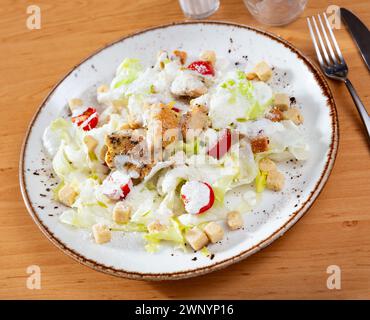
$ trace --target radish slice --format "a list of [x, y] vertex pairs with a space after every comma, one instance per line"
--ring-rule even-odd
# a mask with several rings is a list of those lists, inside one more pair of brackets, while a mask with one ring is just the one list
[[98, 123], [99, 120], [98, 115], [95, 108], [89, 107], [85, 110], [85, 111], [78, 115], [72, 117], [72, 123], [76, 124], [77, 126], [82, 128], [84, 131], [88, 131], [96, 127]]
[[210, 148], [207, 152], [208, 155], [218, 159], [222, 158], [229, 150], [231, 148], [232, 140], [231, 130], [227, 128], [227, 129], [222, 130], [217, 141], [215, 145]]
[[102, 193], [112, 200], [120, 200], [125, 199], [131, 190], [133, 186], [130, 176], [123, 173], [119, 171], [114, 171], [109, 174], [107, 178], [103, 181], [102, 188]]
[[182, 186], [180, 194], [184, 204], [186, 211], [191, 214], [199, 214], [205, 212], [213, 206], [215, 198], [213, 190], [211, 186], [207, 183], [199, 181], [189, 181]]
[[209, 75], [214, 76], [215, 74], [213, 67], [211, 62], [207, 61], [195, 61], [188, 66], [188, 69], [196, 71], [201, 74], [204, 75]]

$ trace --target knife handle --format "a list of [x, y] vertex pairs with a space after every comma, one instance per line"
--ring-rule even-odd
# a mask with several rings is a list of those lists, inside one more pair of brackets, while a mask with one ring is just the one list
[[344, 81], [350, 93], [358, 111], [367, 132], [368, 143], [369, 142], [370, 144], [370, 121], [369, 116], [365, 107], [358, 95], [352, 84], [348, 78]]

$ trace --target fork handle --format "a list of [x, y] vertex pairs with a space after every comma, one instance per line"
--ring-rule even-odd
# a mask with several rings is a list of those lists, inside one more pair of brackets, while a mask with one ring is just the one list
[[367, 135], [368, 141], [370, 144], [370, 119], [366, 109], [364, 105], [358, 95], [349, 79], [348, 78], [344, 81], [350, 93], [358, 111], [361, 117], [363, 123], [367, 132]]

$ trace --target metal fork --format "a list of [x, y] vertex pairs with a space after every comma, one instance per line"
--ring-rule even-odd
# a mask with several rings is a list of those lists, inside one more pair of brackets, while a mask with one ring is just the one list
[[[348, 67], [344, 59], [337, 42], [329, 22], [325, 13], [323, 13], [324, 24], [319, 13], [317, 16], [321, 30], [321, 32], [314, 16], [310, 17], [312, 18], [307, 17], [307, 21], [311, 36], [317, 56], [321, 68], [327, 77], [344, 82], [346, 85], [350, 93], [360, 115], [367, 132], [368, 141], [370, 142], [370, 120], [367, 111], [347, 76], [348, 74]], [[311, 18], [315, 28], [313, 29], [311, 22]], [[329, 40], [328, 33], [329, 33], [331, 40]], [[333, 49], [332, 44], [334, 45], [335, 53]], [[316, 37], [319, 38], [317, 43]], [[319, 41], [320, 47], [319, 49], [318, 43]], [[314, 31], [316, 31], [316, 36]], [[324, 36], [325, 42], [323, 39]]]

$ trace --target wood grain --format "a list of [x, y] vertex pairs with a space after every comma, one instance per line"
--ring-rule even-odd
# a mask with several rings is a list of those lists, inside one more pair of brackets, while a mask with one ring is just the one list
[[[1, 106], [0, 149], [0, 298], [13, 298], [134, 299], [183, 298], [187, 299], [216, 298], [254, 299], [311, 298], [324, 299], [370, 298], [370, 171], [369, 150], [358, 115], [347, 91], [342, 84], [330, 82], [338, 108], [340, 127], [340, 147], [334, 170], [324, 190], [310, 211], [283, 237], [264, 250], [245, 260], [228, 268], [202, 277], [174, 282], [155, 283], [120, 279], [99, 273], [77, 263], [62, 253], [45, 238], [33, 222], [23, 203], [18, 184], [18, 167], [21, 144], [30, 119], [47, 93], [62, 76], [88, 54], [126, 34], [151, 26], [183, 20], [181, 11], [176, 1], [162, 0], [112, 0], [108, 2], [94, 0], [62, 1], [40, 0], [36, 2], [42, 9], [42, 29], [31, 31], [26, 28], [26, 8], [32, 1], [3, 0], [0, 9], [0, 93]], [[304, 17], [325, 11], [330, 1], [310, 0], [305, 12], [298, 20], [286, 27], [274, 28], [260, 26], [250, 15], [240, 0], [223, 0], [219, 11], [211, 19], [226, 20], [264, 28], [277, 34], [291, 42], [315, 61], [315, 57]], [[335, 32], [350, 69], [350, 77], [365, 105], [370, 105], [369, 72], [365, 67], [354, 44], [344, 28]], [[353, 10], [370, 27], [370, 6], [368, 0], [335, 0], [336, 4]], [[340, 266], [342, 271], [342, 290], [328, 290], [326, 286], [326, 268], [333, 264]], [[26, 288], [26, 268], [30, 265], [40, 265], [42, 273], [42, 290], [30, 290]]]

